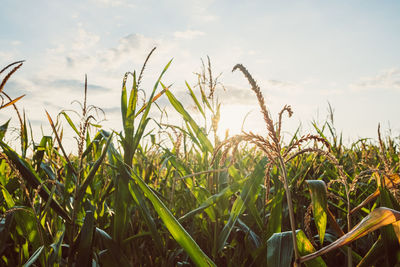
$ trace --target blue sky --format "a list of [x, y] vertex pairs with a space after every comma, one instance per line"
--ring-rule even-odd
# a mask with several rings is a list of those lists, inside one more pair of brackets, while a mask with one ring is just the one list
[[[230, 72], [235, 63], [243, 63], [259, 83], [274, 117], [285, 104], [291, 104], [295, 115], [284, 122], [289, 135], [301, 123], [305, 133], [313, 120], [325, 121], [329, 100], [335, 111], [335, 124], [348, 140], [355, 140], [360, 137], [376, 137], [377, 126], [380, 122], [385, 130], [391, 129], [394, 135], [399, 136], [398, 102], [400, 98], [400, 2], [396, 1], [198, 1], [131, 1], [124, 0], [44, 1], [3, 0], [0, 12], [0, 64], [4, 66], [13, 61], [25, 59], [25, 64], [16, 74], [5, 89], [10, 95], [17, 96], [23, 93], [27, 95], [18, 105], [25, 109], [36, 133], [42, 124], [45, 133], [50, 133], [44, 112], [45, 108], [54, 116], [62, 109], [72, 109], [71, 102], [82, 98], [84, 75], [88, 74], [89, 88], [89, 102], [106, 110], [105, 127], [120, 129], [119, 104], [121, 80], [126, 71], [139, 70], [147, 54], [154, 45], [158, 48], [150, 61], [144, 77], [144, 87], [150, 89], [158, 74], [170, 59], [175, 58], [164, 80], [166, 84], [174, 83], [172, 89], [188, 106], [184, 84], [185, 80], [194, 85], [196, 78], [193, 72], [200, 71], [201, 59], [210, 56], [215, 73], [223, 72], [221, 80], [228, 92], [220, 92], [220, 99], [223, 103], [221, 132], [229, 126], [232, 133], [237, 133], [247, 112], [251, 112], [245, 124], [245, 129], [261, 133], [265, 132], [255, 97], [241, 74]], [[2, 121], [13, 115], [11, 110], [0, 114]]]

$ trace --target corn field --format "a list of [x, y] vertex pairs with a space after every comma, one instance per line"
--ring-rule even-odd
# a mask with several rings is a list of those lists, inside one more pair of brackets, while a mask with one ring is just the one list
[[[259, 87], [248, 70], [241, 63], [233, 67], [234, 75], [243, 75], [258, 102], [266, 129], [264, 136], [245, 130], [240, 134], [221, 139], [217, 134], [221, 105], [214, 93], [219, 89], [218, 77], [214, 77], [209, 58], [204, 65], [196, 85], [186, 84], [188, 92], [201, 120], [197, 120], [174, 95], [172, 86], [163, 85], [163, 74], [168, 71], [171, 61], [161, 70], [144, 105], [138, 95], [142, 79], [147, 79], [144, 69], [153, 49], [139, 72], [128, 72], [123, 76], [121, 98], [122, 132], [107, 131], [96, 125], [97, 107], [88, 104], [86, 80], [79, 118], [75, 120], [70, 112], [63, 111], [56, 115], [47, 113], [48, 123], [52, 129], [52, 135], [33, 140], [27, 117], [19, 111], [18, 102], [23, 96], [9, 98], [6, 83], [22, 65], [22, 61], [15, 62], [2, 69], [0, 91], [3, 100], [0, 109], [14, 109], [19, 125], [18, 150], [5, 142], [9, 121], [0, 123], [0, 266], [159, 266], [400, 266], [399, 145], [397, 138], [382, 136], [378, 126], [377, 141], [362, 139], [345, 146], [331, 119], [320, 125], [315, 122], [313, 133], [293, 132], [291, 140], [283, 141], [281, 123], [293, 114], [292, 107], [286, 104], [278, 114], [272, 113]], [[182, 119], [182, 125], [160, 124], [152, 126], [156, 118], [149, 116], [160, 98], [166, 98]], [[64, 128], [69, 128], [77, 141], [76, 153], [67, 155], [63, 139]]]

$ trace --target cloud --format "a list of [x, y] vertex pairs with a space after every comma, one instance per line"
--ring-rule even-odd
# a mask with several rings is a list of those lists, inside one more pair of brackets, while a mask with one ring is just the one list
[[256, 98], [253, 91], [252, 91], [247, 88], [241, 88], [230, 85], [226, 85], [228, 86], [225, 86], [226, 91], [222, 90], [217, 90], [217, 95], [221, 101], [225, 104], [229, 104], [234, 105], [234, 104], [245, 105], [251, 105], [256, 103]]
[[297, 87], [295, 83], [286, 81], [274, 80], [268, 80], [267, 83], [270, 86], [276, 88], [293, 88]]
[[305, 91], [307, 86], [311, 86], [309, 81], [297, 81], [299, 82], [288, 81], [273, 79], [269, 79], [261, 82], [259, 85], [267, 90], [271, 93], [285, 94], [296, 95], [301, 94]]
[[102, 7], [127, 7], [131, 8], [135, 7], [135, 5], [129, 1], [121, 0], [93, 0], [91, 1], [98, 5]]
[[55, 57], [59, 58], [60, 55], [62, 55], [64, 63], [68, 68], [77, 70], [79, 66], [85, 70], [82, 72], [88, 72], [88, 70], [96, 69], [96, 73], [100, 69], [105, 72], [118, 69], [125, 63], [132, 62], [132, 59], [145, 59], [148, 52], [159, 43], [157, 40], [143, 36], [145, 35], [133, 33], [119, 39], [116, 46], [107, 48], [95, 47], [95, 45], [98, 40], [97, 36], [89, 34], [86, 41], [82, 37], [79, 42], [75, 42], [72, 50], [63, 52], [63, 47], [58, 47], [52, 51]]
[[13, 46], [16, 46], [21, 45], [21, 41], [17, 40], [15, 40], [11, 42], [12, 47]]
[[114, 64], [117, 62], [121, 62], [121, 60], [128, 59], [133, 53], [137, 57], [138, 53], [140, 55], [148, 53], [149, 49], [155, 46], [159, 43], [153, 39], [145, 37], [144, 35], [134, 33], [126, 36], [120, 39], [117, 46], [113, 48], [108, 49], [102, 53], [103, 55], [100, 60], [106, 63]]
[[175, 38], [180, 39], [191, 40], [201, 36], [204, 36], [205, 34], [206, 33], [199, 31], [187, 30], [185, 31], [177, 31], [173, 34]]
[[[85, 85], [83, 81], [70, 79], [56, 79], [54, 80], [36, 80], [34, 81], [36, 86], [39, 87], [53, 88], [58, 90], [61, 89], [71, 91], [76, 91], [83, 92], [84, 88]], [[104, 92], [108, 91], [111, 89], [102, 86], [88, 83], [87, 87], [89, 91]]]
[[112, 107], [102, 108], [102, 109], [106, 114], [107, 115], [111, 114], [115, 114], [119, 115], [121, 112], [121, 107], [119, 106], [116, 106]]
[[13, 52], [7, 51], [0, 51], [0, 62], [1, 62], [5, 65], [0, 67], [2, 68], [6, 66], [6, 65], [15, 61], [15, 54]]
[[391, 69], [383, 70], [375, 76], [371, 77], [366, 77], [362, 78], [357, 82], [350, 85], [350, 87], [356, 90], [370, 89], [371, 88], [376, 89], [374, 88], [381, 89], [390, 89], [388, 90], [396, 89], [394, 90], [400, 89], [400, 69], [398, 68], [393, 68]]
[[[27, 89], [26, 91], [27, 84], [23, 82], [25, 81], [19, 80], [8, 80], [4, 88], [4, 91], [9, 95], [12, 97], [17, 97], [24, 94], [27, 94]], [[25, 100], [27, 97], [26, 95]]]
[[74, 41], [72, 45], [72, 50], [75, 50], [80, 51], [89, 49], [96, 45], [100, 39], [101, 38], [97, 35], [91, 32], [86, 31], [82, 26], [83, 25], [79, 25], [79, 27]]
[[217, 20], [218, 18], [219, 17], [211, 13], [212, 12], [211, 5], [216, 1], [212, 0], [194, 0], [196, 1], [191, 1], [190, 3], [192, 7], [192, 16], [197, 20], [203, 22], [212, 22]]

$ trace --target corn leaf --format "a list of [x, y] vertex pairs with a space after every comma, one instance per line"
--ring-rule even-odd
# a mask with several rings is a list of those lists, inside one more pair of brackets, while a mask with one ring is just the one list
[[[297, 245], [300, 255], [300, 256], [304, 256], [308, 254], [312, 253], [316, 251], [315, 249], [305, 234], [302, 230], [298, 230], [296, 234], [297, 241]], [[311, 260], [304, 263], [307, 267], [324, 267], [328, 266], [326, 264], [321, 257], [317, 257], [317, 258]]]
[[106, 247], [106, 250], [101, 253], [100, 256], [100, 263], [106, 265], [104, 266], [109, 266], [112, 264], [118, 266], [124, 267], [128, 267], [131, 266], [127, 257], [123, 252], [121, 248], [118, 245], [111, 237], [111, 236], [101, 229], [96, 227], [95, 232], [95, 241]]
[[[11, 160], [22, 176], [28, 183], [32, 188], [36, 188], [42, 184], [42, 181], [38, 175], [30, 165], [30, 164], [23, 159], [6, 144], [0, 140], [0, 145], [3, 149], [3, 151], [7, 156]], [[50, 205], [52, 209], [56, 212], [63, 218], [69, 222], [71, 221], [68, 214], [60, 205], [54, 198]], [[49, 189], [44, 185], [42, 185], [42, 190], [39, 191], [40, 196], [44, 198], [46, 201], [49, 199], [50, 193]]]
[[157, 229], [156, 224], [149, 210], [145, 201], [145, 199], [137, 184], [135, 183], [129, 183], [128, 186], [129, 190], [139, 209], [152, 235], [156, 248], [160, 254], [163, 253], [163, 243], [160, 235]]
[[[388, 225], [381, 228], [380, 230], [385, 250], [385, 260], [387, 266], [394, 266], [400, 259], [400, 249], [399, 242], [394, 229], [393, 225]], [[399, 206], [396, 200], [392, 196], [388, 189], [384, 187], [380, 187], [380, 199], [381, 205], [385, 206], [392, 209], [399, 210]]]
[[82, 227], [80, 232], [77, 252], [78, 252], [77, 256], [76, 265], [79, 266], [89, 266], [89, 263], [91, 263], [92, 255], [92, 248], [94, 229], [94, 215], [92, 211], [88, 210], [87, 209], [86, 214]]
[[381, 235], [362, 259], [357, 266], [358, 267], [365, 267], [374, 266], [376, 262], [385, 256], [383, 241], [381, 237]]
[[382, 227], [393, 223], [400, 220], [400, 212], [398, 211], [383, 207], [381, 207], [374, 210], [350, 231], [346, 234], [338, 239], [334, 242], [324, 247], [318, 251], [310, 254], [301, 258], [301, 262], [307, 261], [324, 254], [328, 252], [350, 243], [362, 237], [367, 234], [376, 230]]
[[278, 233], [281, 232], [282, 212], [282, 202], [284, 195], [284, 191], [282, 187], [276, 194], [274, 197], [271, 201], [270, 206], [271, 206], [270, 210], [271, 210], [267, 226], [267, 231], [266, 238], [269, 239], [274, 233]]
[[189, 91], [191, 97], [194, 102], [195, 102], [196, 106], [202, 115], [205, 120], [206, 118], [206, 117], [203, 109], [194, 93], [189, 84], [185, 81], [185, 83]]
[[179, 219], [180, 223], [194, 215], [211, 206], [218, 202], [219, 200], [224, 199], [228, 199], [240, 189], [249, 178], [247, 177], [235, 182], [234, 182], [230, 185], [222, 190], [218, 193], [211, 196], [207, 199], [199, 206], [195, 209], [189, 212], [180, 218]]
[[290, 267], [293, 255], [292, 233], [288, 231], [288, 232], [275, 233], [268, 239], [267, 244], [267, 266], [272, 267]]
[[186, 251], [193, 261], [195, 263], [199, 266], [216, 266], [214, 262], [204, 253], [198, 245], [186, 231], [157, 196], [148, 186], [136, 173], [132, 171], [131, 174], [132, 179], [137, 183], [143, 192], [151, 202], [156, 211], [163, 221], [165, 225], [173, 237], [182, 247]]
[[7, 122], [0, 126], [0, 140], [3, 140], [4, 137], [8, 128], [9, 123], [11, 119], [10, 118]]
[[62, 254], [61, 252], [62, 252], [60, 248], [64, 238], [65, 232], [65, 227], [62, 227], [62, 229], [58, 231], [55, 237], [55, 242], [49, 246], [53, 249], [49, 257], [48, 262], [49, 265], [52, 266], [56, 265], [57, 262], [59, 262]]
[[87, 188], [92, 181], [95, 175], [103, 161], [107, 153], [109, 145], [110, 145], [112, 138], [112, 133], [108, 138], [107, 142], [100, 157], [98, 158], [85, 179], [82, 185], [79, 189], [77, 196], [77, 201], [79, 201], [82, 199]]
[[252, 196], [256, 194], [258, 188], [264, 175], [265, 166], [268, 160], [265, 156], [258, 164], [257, 164], [249, 180], [247, 180], [239, 196], [235, 201], [230, 212], [230, 216], [227, 222], [221, 232], [218, 238], [218, 251], [221, 251], [224, 247], [226, 242], [237, 220], [242, 213], [245, 209], [245, 204], [250, 200]]
[[63, 115], [65, 119], [66, 119], [68, 123], [74, 131], [78, 136], [80, 135], [78, 130], [69, 116], [65, 111], [63, 111], [59, 114]]
[[202, 146], [203, 151], [213, 151], [213, 148], [211, 143], [205, 134], [193, 119], [190, 115], [184, 108], [183, 106], [175, 97], [170, 91], [166, 91], [166, 94], [170, 102], [177, 111], [183, 116], [184, 120], [188, 122], [198, 139], [199, 139]]
[[307, 180], [307, 181], [311, 195], [312, 207], [315, 222], [319, 236], [320, 244], [324, 244], [323, 243], [327, 222], [327, 194], [325, 182], [321, 180]]
[[40, 246], [32, 255], [28, 260], [23, 266], [26, 267], [28, 267], [35, 263], [38, 258], [41, 254], [43, 250], [44, 247], [42, 246]]

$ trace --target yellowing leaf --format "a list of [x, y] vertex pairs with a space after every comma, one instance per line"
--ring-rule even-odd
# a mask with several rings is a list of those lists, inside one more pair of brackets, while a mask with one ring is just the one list
[[327, 246], [324, 247], [318, 251], [308, 255], [301, 258], [301, 263], [315, 258], [340, 247], [350, 243], [355, 240], [360, 238], [369, 233], [379, 228], [387, 225], [392, 224], [400, 220], [400, 212], [389, 208], [382, 207], [374, 210], [367, 216], [357, 225], [350, 231], [346, 234]]
[[[315, 250], [315, 249], [305, 234], [302, 230], [298, 230], [296, 234], [297, 242], [298, 249], [301, 256], [303, 256], [316, 251]], [[318, 257], [314, 259], [304, 263], [308, 267], [314, 267], [327, 266], [321, 257]]]
[[307, 180], [306, 182], [308, 183], [311, 195], [312, 206], [314, 218], [319, 235], [320, 243], [323, 244], [324, 237], [327, 223], [327, 200], [326, 196], [327, 194], [325, 182], [321, 180]]

